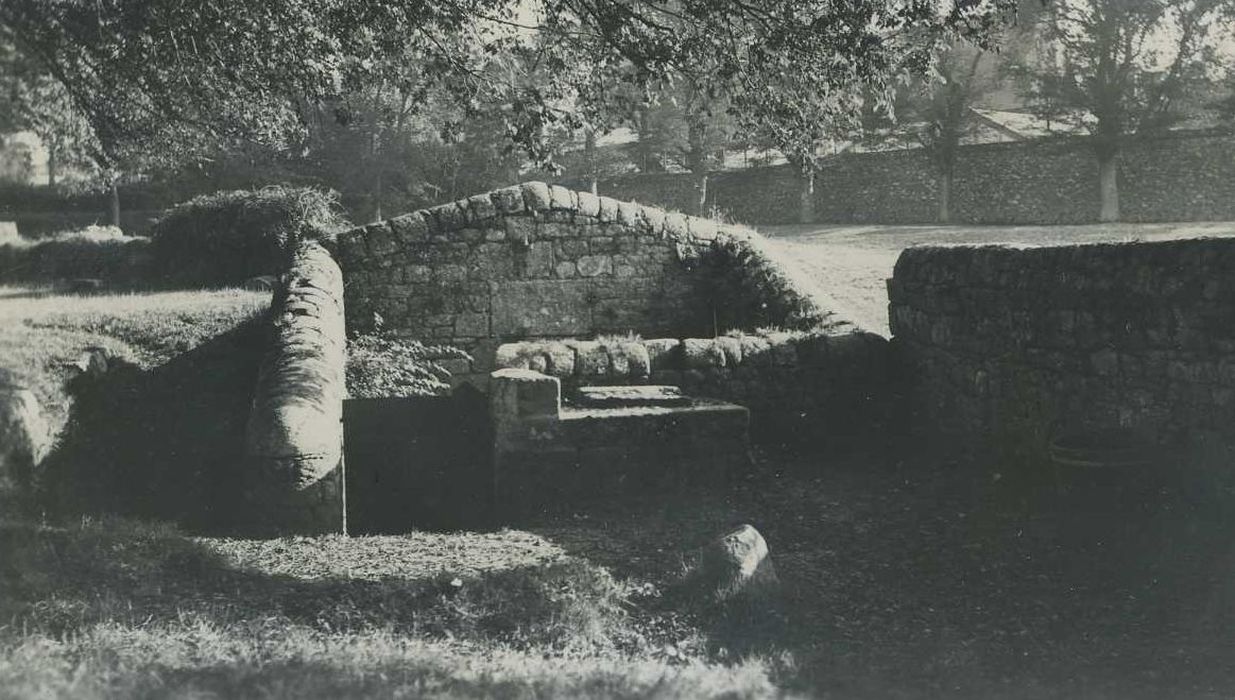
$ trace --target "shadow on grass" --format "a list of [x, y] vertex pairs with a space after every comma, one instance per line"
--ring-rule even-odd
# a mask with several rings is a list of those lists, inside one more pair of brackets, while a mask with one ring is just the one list
[[[235, 542], [192, 540], [167, 527], [108, 520], [63, 528], [0, 522], [0, 618], [8, 622], [4, 654], [10, 654], [17, 629], [25, 640], [54, 638], [62, 641], [44, 653], [79, 655], [88, 663], [58, 677], [58, 662], [29, 660], [31, 666], [54, 669], [46, 685], [70, 675], [118, 685], [120, 691], [140, 689], [157, 694], [189, 688], [216, 688], [225, 696], [269, 694], [277, 697], [363, 695], [406, 683], [416, 695], [435, 687], [460, 696], [544, 696], [544, 690], [562, 683], [560, 697], [592, 695], [588, 688], [605, 696], [640, 697], [660, 683], [676, 683], [667, 665], [650, 663], [652, 673], [641, 679], [622, 667], [645, 655], [622, 607], [621, 587], [601, 569], [577, 558], [468, 575], [446, 571], [379, 580], [351, 580], [341, 577], [306, 580], [239, 568], [227, 550]], [[14, 660], [0, 657], [0, 679], [14, 668]], [[106, 668], [89, 668], [90, 659], [107, 659]], [[356, 547], [379, 547], [384, 543], [356, 541]], [[19, 668], [18, 678], [36, 674]], [[705, 673], [694, 667], [686, 675]]]
[[111, 513], [175, 522], [195, 531], [223, 530], [237, 520], [245, 429], [267, 332], [261, 316], [214, 337], [150, 370], [112, 360], [106, 373], [80, 375], [69, 384], [74, 403], [65, 433], [45, 464], [40, 486], [52, 514]]

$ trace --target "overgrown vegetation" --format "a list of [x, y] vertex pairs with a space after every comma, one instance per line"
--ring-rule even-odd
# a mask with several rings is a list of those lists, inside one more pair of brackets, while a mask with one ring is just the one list
[[0, 245], [0, 281], [4, 282], [97, 279], [128, 286], [142, 283], [149, 274], [149, 252], [147, 239], [126, 236], [118, 229], [113, 227], [91, 226], [79, 230], [66, 232], [36, 240], [20, 239]]
[[827, 329], [834, 324], [832, 313], [821, 308], [811, 293], [809, 279], [795, 274], [790, 261], [778, 260], [776, 252], [759, 237], [739, 233], [719, 235], [702, 259], [712, 285], [710, 297], [717, 314], [718, 328], [752, 328], [764, 326], [777, 326], [795, 330]]
[[467, 353], [455, 347], [440, 345], [426, 345], [418, 341], [402, 339], [387, 333], [378, 332], [358, 335], [349, 338], [347, 348], [346, 380], [348, 395], [354, 398], [376, 398], [430, 396], [442, 396], [449, 392], [450, 386], [447, 381], [452, 373], [440, 363], [444, 360], [471, 360]]
[[336, 195], [316, 189], [274, 186], [256, 190], [236, 190], [200, 196], [177, 206], [152, 229], [152, 251], [160, 280], [169, 284], [212, 287], [238, 285], [250, 277], [279, 274], [286, 268], [291, 250], [300, 242], [308, 240], [329, 241], [348, 225], [340, 210]]

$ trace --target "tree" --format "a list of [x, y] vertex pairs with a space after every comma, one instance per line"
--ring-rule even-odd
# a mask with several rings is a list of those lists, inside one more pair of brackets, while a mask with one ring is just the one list
[[1118, 165], [1120, 153], [1128, 136], [1140, 136], [1166, 128], [1177, 115], [1177, 100], [1204, 71], [1204, 66], [1212, 61], [1213, 41], [1219, 31], [1219, 19], [1231, 6], [1231, 0], [1057, 0], [1041, 13], [1037, 26], [1040, 48], [1035, 57], [1017, 68], [1027, 79], [1027, 94], [1039, 115], [1088, 130], [1098, 166], [1101, 221], [1119, 221]]
[[724, 154], [732, 142], [736, 126], [724, 99], [709, 95], [697, 86], [685, 81], [659, 91], [650, 102], [639, 110], [635, 125], [639, 138], [635, 149], [643, 171], [658, 172], [673, 168], [691, 173], [696, 176], [698, 197], [694, 214], [705, 214], [710, 173], [723, 165]]
[[89, 126], [77, 111], [64, 87], [35, 62], [17, 50], [11, 38], [5, 34], [4, 28], [0, 26], [0, 131], [32, 131], [40, 138], [47, 152], [48, 186], [55, 186], [61, 170], [87, 165], [90, 151], [95, 147]]
[[207, 0], [191, 3], [165, 3], [152, 0], [7, 0], [0, 4], [0, 21], [26, 54], [38, 59], [61, 84], [91, 126], [99, 146], [96, 159], [104, 169], [119, 170], [135, 151], [157, 145], [159, 158], [193, 159], [219, 144], [256, 142], [283, 149], [304, 138], [306, 114], [367, 86], [380, 85], [388, 76], [389, 59], [414, 50], [427, 82], [451, 96], [469, 117], [484, 110], [501, 122], [501, 135], [537, 162], [552, 161], [549, 135], [558, 128], [577, 129], [603, 121], [599, 114], [631, 114], [632, 104], [675, 79], [687, 80], [704, 94], [726, 96], [730, 113], [743, 122], [767, 126], [784, 152], [797, 153], [823, 129], [817, 118], [842, 118], [852, 107], [854, 90], [889, 89], [901, 76], [926, 70], [937, 47], [957, 36], [983, 38], [1004, 19], [1016, 0], [957, 0], [951, 3], [769, 0], [761, 3], [640, 0], [451, 0], [412, 4], [397, 0]]

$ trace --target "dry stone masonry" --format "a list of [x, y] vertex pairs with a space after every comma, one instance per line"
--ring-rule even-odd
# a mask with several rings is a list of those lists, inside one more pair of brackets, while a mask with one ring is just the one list
[[979, 450], [1041, 451], [1052, 436], [1082, 430], [1126, 427], [1168, 444], [1191, 444], [1217, 437], [1229, 442], [1235, 427], [1235, 238], [1169, 242], [1110, 244], [1022, 249], [1007, 247], [924, 247], [907, 249], [898, 260], [890, 286], [890, 315], [894, 346], [907, 363], [915, 419], [919, 428], [949, 437], [953, 444]]
[[349, 328], [368, 329], [378, 317], [384, 326], [408, 337], [461, 346], [478, 359], [474, 366], [454, 368], [479, 379], [493, 369], [494, 349], [504, 341], [531, 338], [562, 338], [633, 332], [649, 335], [709, 336], [734, 328], [777, 326], [802, 329], [839, 324], [813, 301], [808, 282], [764, 248], [758, 233], [534, 181], [461, 200], [349, 231], [338, 239], [338, 257], [345, 275]]
[[345, 336], [343, 302], [343, 281], [340, 269], [326, 249], [313, 242], [302, 244], [295, 252], [291, 266], [282, 279], [274, 301], [271, 345], [263, 360], [247, 430], [247, 496], [258, 527], [278, 531], [311, 532], [345, 531], [342, 452], [342, 401], [344, 397]]
[[[1070, 224], [1096, 221], [1099, 209], [1098, 172], [1092, 146], [1084, 137], [1043, 139], [965, 146], [958, 150], [950, 211], [955, 222], [1013, 224]], [[1126, 222], [1235, 220], [1235, 137], [1228, 133], [1180, 132], [1128, 141], [1120, 160], [1121, 215]], [[816, 177], [814, 204], [816, 221], [836, 223], [932, 223], [938, 221], [937, 174], [928, 153], [921, 149], [842, 154], [823, 163]], [[714, 173], [708, 181], [708, 204], [734, 220], [751, 224], [798, 224], [801, 180], [793, 166], [784, 165]], [[699, 199], [699, 177], [690, 173], [627, 175], [598, 183], [600, 191], [621, 198], [633, 198], [659, 206], [694, 211]]]
[[822, 333], [765, 332], [708, 338], [614, 339], [602, 341], [526, 341], [499, 346], [495, 362], [499, 368], [528, 369], [560, 379], [569, 397], [579, 386], [641, 384], [678, 386], [687, 394], [735, 402], [749, 408], [754, 438], [780, 440], [791, 438], [832, 439], [858, 437], [887, 426], [891, 409], [887, 341], [874, 334], [857, 333], [835, 336]]

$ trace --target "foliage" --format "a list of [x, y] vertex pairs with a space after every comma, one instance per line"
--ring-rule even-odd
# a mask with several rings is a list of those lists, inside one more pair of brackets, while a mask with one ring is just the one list
[[336, 233], [346, 228], [347, 223], [340, 213], [335, 195], [315, 189], [278, 186], [249, 191], [230, 191], [200, 196], [177, 206], [152, 228], [152, 252], [163, 282], [207, 286], [237, 285], [254, 276], [281, 274], [286, 267], [291, 250], [302, 240], [331, 240]]
[[127, 285], [141, 284], [150, 277], [148, 239], [125, 236], [113, 227], [92, 227], [32, 241], [21, 239], [15, 243], [0, 245], [0, 281], [49, 281], [79, 279], [97, 279]]
[[1180, 116], [1178, 107], [1191, 87], [1207, 82], [1206, 67], [1215, 65], [1215, 42], [1224, 39], [1222, 17], [1235, 9], [1231, 0], [1061, 0], [1050, 5], [1037, 17], [1039, 53], [1011, 67], [1024, 79], [1026, 94], [1035, 110], [1046, 119], [1090, 132], [1102, 179], [1102, 220], [1118, 220], [1119, 214], [1115, 161], [1128, 135], [1141, 135], [1165, 128]]
[[313, 114], [365, 90], [395, 91], [398, 99], [371, 101], [371, 105], [416, 105], [428, 89], [441, 89], [469, 116], [486, 113], [499, 116], [502, 135], [541, 163], [551, 158], [545, 138], [555, 127], [600, 127], [607, 114], [629, 115], [650, 88], [684, 78], [710, 97], [724, 94], [747, 123], [767, 127], [788, 155], [812, 151], [812, 138], [851, 111], [858, 101], [854, 87], [885, 89], [903, 75], [927, 71], [937, 42], [956, 35], [984, 38], [1016, 4], [1014, 0], [950, 3], [776, 1], [758, 4], [732, 2], [669, 4], [620, 0], [513, 3], [503, 0], [455, 0], [423, 6], [384, 1], [274, 0], [256, 5], [245, 0], [226, 0], [169, 6], [147, 0], [120, 0], [108, 3], [11, 0], [0, 7], [0, 21], [24, 53], [35, 58], [62, 84], [91, 125], [105, 163], [114, 167], [132, 151], [154, 152], [165, 158], [199, 156], [212, 145], [248, 140], [286, 147], [303, 137]]
[[30, 130], [37, 134], [47, 151], [48, 186], [56, 186], [59, 174], [67, 170], [82, 169], [92, 165], [91, 156], [99, 149], [89, 125], [76, 108], [67, 89], [36, 60], [17, 49], [5, 26], [0, 23], [0, 132]]
[[346, 379], [349, 396], [356, 398], [373, 398], [446, 395], [451, 387], [446, 381], [451, 373], [440, 364], [441, 360], [471, 360], [470, 356], [462, 350], [449, 346], [425, 345], [417, 340], [404, 340], [385, 333], [370, 333], [348, 338]]

